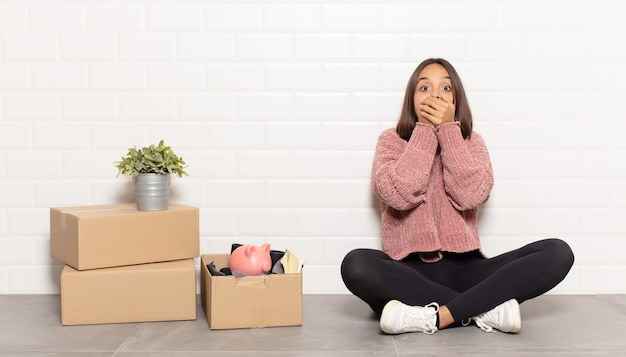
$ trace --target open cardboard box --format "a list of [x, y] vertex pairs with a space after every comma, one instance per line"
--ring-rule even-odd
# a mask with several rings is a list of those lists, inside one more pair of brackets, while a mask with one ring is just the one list
[[195, 258], [199, 256], [199, 209], [194, 207], [170, 204], [168, 210], [158, 211], [138, 211], [135, 203], [130, 204], [121, 204], [54, 208], [50, 208], [50, 246], [51, 256], [78, 270], [83, 270]]
[[201, 301], [206, 314], [210, 329], [225, 329], [294, 326], [302, 326], [302, 273], [284, 274], [274, 274], [238, 277], [230, 276], [211, 276], [206, 265], [213, 262], [218, 270], [229, 266], [230, 254], [202, 254], [201, 259]]
[[184, 320], [196, 320], [196, 271], [193, 259], [176, 261], [80, 271], [76, 270], [69, 266], [64, 267], [61, 274], [61, 299], [62, 325], [71, 325], [161, 321]]

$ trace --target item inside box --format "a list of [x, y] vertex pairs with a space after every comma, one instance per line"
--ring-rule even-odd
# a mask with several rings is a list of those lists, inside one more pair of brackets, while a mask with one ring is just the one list
[[[274, 274], [297, 273], [301, 272], [303, 265], [303, 261], [296, 255], [288, 249], [286, 251], [270, 250], [270, 256], [272, 264], [271, 271], [267, 274]], [[229, 276], [233, 274], [229, 267], [224, 267], [218, 270], [213, 261], [206, 266], [212, 276]], [[233, 243], [231, 246], [231, 253], [236, 249], [244, 245], [237, 243]]]

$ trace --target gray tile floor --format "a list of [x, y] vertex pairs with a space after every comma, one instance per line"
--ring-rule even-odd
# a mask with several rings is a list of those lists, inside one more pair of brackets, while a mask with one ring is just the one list
[[546, 295], [522, 304], [522, 330], [520, 334], [486, 333], [473, 326], [443, 330], [431, 335], [418, 333], [393, 336], [384, 335], [379, 330], [377, 321], [366, 305], [351, 295], [304, 295], [304, 325], [299, 327], [210, 331], [199, 302], [197, 320], [186, 321], [78, 326], [61, 326], [60, 321], [60, 297], [56, 295], [0, 295], [0, 356], [85, 356], [90, 357], [111, 356], [122, 357], [155, 356], [159, 357], [180, 356], [358, 356], [368, 355], [382, 356], [482, 356], [486, 355], [509, 356], [626, 356], [626, 295]]

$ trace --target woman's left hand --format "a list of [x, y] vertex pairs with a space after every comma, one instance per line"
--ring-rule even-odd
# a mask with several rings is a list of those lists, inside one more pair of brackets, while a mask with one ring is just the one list
[[420, 116], [431, 124], [436, 127], [441, 124], [454, 121], [455, 117], [455, 107], [454, 103], [448, 103], [445, 99], [437, 97], [426, 97], [419, 107], [420, 111]]

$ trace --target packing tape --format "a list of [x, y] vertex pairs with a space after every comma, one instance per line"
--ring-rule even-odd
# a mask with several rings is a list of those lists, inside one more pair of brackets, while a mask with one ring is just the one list
[[98, 208], [76, 209], [73, 210], [71, 209], [61, 211], [61, 223], [60, 221], [61, 230], [64, 231], [66, 230], [67, 222], [67, 214], [72, 215], [80, 213], [108, 212], [113, 211], [126, 211], [130, 210], [135, 211], [135, 208], [130, 208], [126, 209], [117, 207], [115, 208]]
[[244, 276], [242, 277], [235, 277], [236, 287], [244, 287], [265, 288], [270, 288], [270, 281], [269, 277], [265, 276]]

